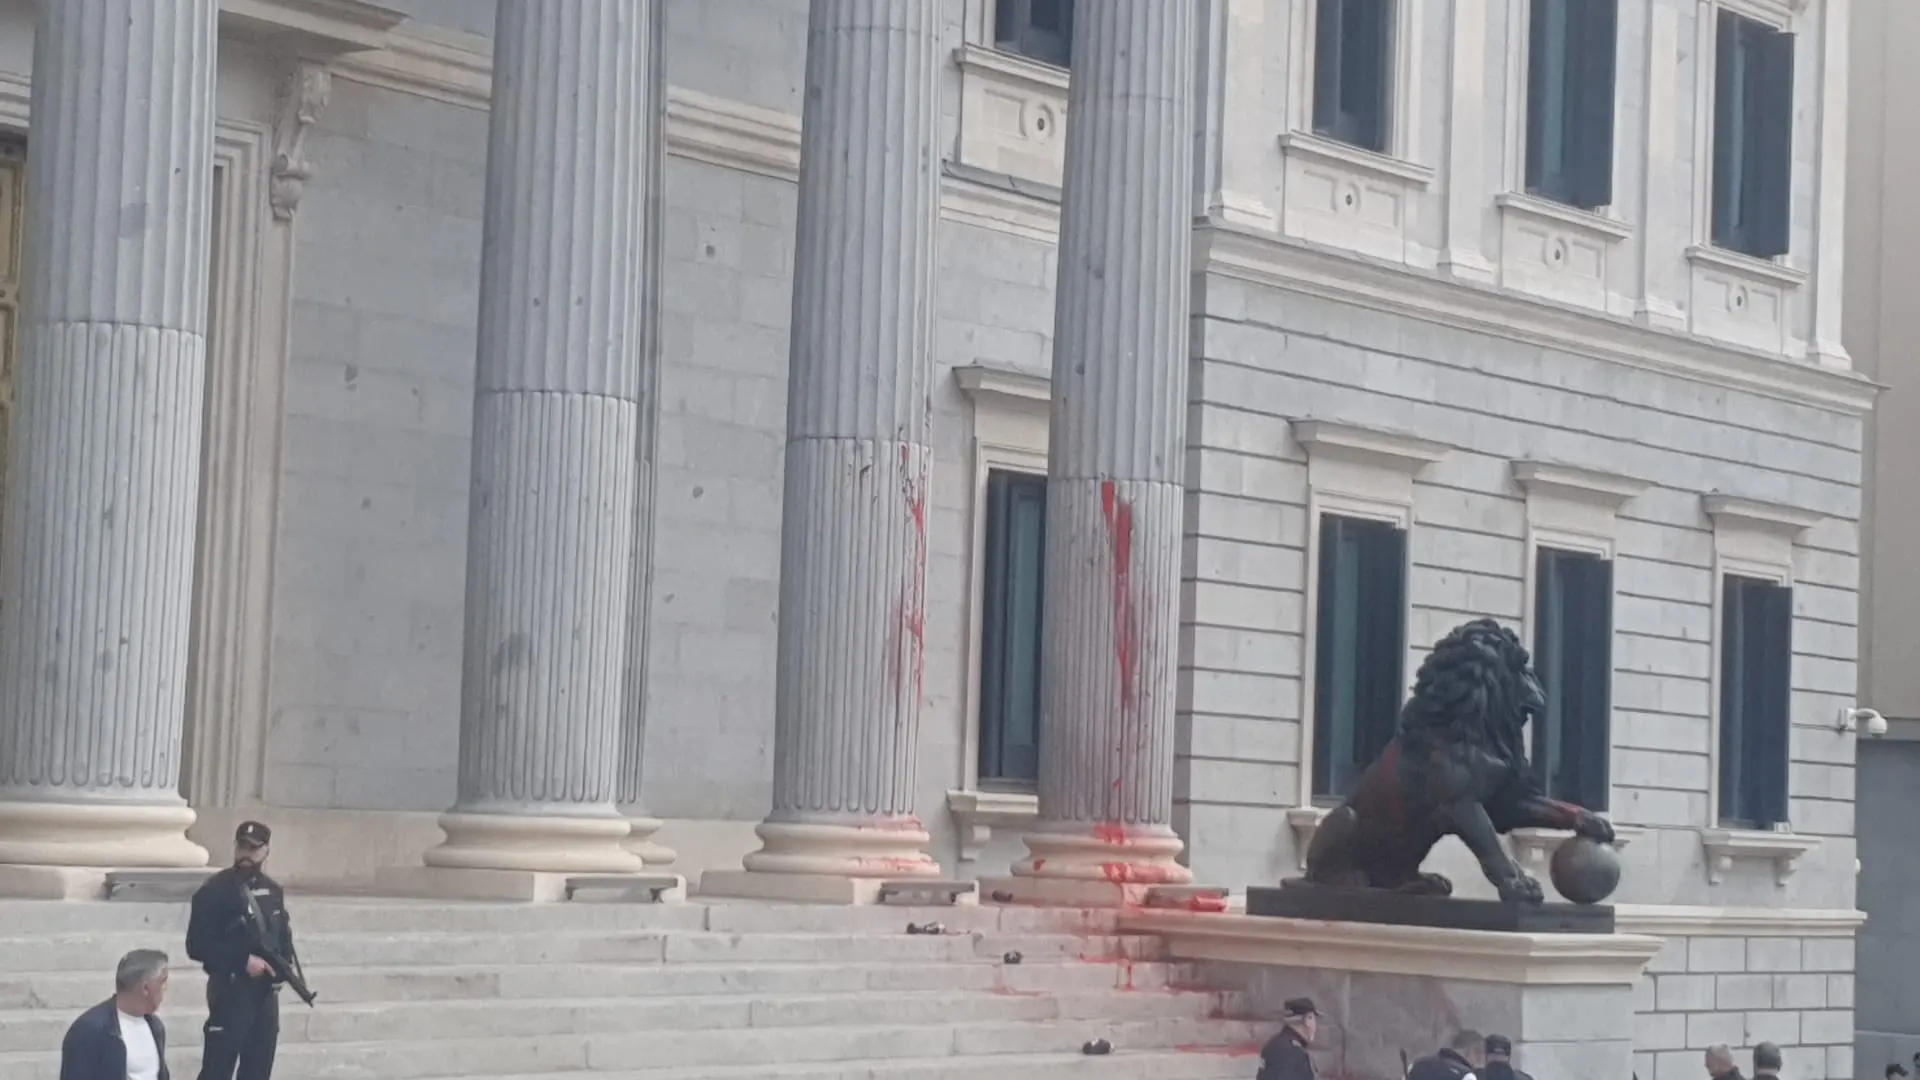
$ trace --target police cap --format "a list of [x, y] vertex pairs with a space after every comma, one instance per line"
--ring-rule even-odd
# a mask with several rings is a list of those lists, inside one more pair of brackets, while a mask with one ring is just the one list
[[236, 829], [235, 840], [237, 845], [250, 848], [259, 848], [269, 845], [271, 838], [271, 830], [265, 824], [255, 821], [245, 821]]

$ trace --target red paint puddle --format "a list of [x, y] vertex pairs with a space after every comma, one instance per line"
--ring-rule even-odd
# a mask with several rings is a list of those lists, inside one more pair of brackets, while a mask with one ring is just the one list
[[1094, 838], [1104, 843], [1120, 846], [1125, 846], [1131, 843], [1131, 837], [1126, 825], [1109, 822], [1095, 823], [1092, 830]]
[[1216, 1046], [1193, 1044], [1182, 1044], [1175, 1047], [1176, 1051], [1183, 1053], [1237, 1057], [1258, 1056], [1263, 1048], [1258, 1044], [1247, 1043]]
[[1145, 885], [1178, 884], [1185, 880], [1180, 867], [1173, 867], [1112, 862], [1101, 863], [1102, 874], [1108, 882], [1118, 884], [1141, 884]]
[[1032, 870], [1036, 873], [1042, 870], [1046, 863], [1045, 858], [1035, 858], [1032, 863]]

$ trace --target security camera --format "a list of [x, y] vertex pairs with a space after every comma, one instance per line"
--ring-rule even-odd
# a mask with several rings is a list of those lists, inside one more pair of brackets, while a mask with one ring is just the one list
[[1869, 708], [1842, 708], [1840, 712], [1839, 722], [1837, 728], [1840, 732], [1855, 731], [1863, 731], [1870, 738], [1882, 738], [1888, 733], [1888, 722], [1879, 712]]

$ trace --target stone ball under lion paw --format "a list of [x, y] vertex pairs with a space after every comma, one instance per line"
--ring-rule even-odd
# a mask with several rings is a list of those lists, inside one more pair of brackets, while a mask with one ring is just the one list
[[1556, 849], [1550, 861], [1550, 878], [1556, 890], [1567, 900], [1576, 904], [1588, 905], [1600, 903], [1612, 894], [1619, 885], [1621, 874], [1620, 858], [1612, 846], [1582, 836], [1575, 836], [1563, 841]]

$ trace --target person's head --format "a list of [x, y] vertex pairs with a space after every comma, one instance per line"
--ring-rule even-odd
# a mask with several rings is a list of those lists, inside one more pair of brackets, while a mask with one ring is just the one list
[[1490, 1062], [1509, 1062], [1512, 1055], [1512, 1044], [1509, 1037], [1495, 1033], [1487, 1035], [1484, 1041], [1485, 1061]]
[[131, 1015], [145, 1016], [158, 1011], [165, 997], [169, 976], [169, 957], [165, 952], [154, 950], [134, 950], [123, 957], [117, 966], [115, 999], [118, 1009]]
[[1285, 1001], [1283, 1008], [1283, 1019], [1287, 1026], [1296, 1031], [1306, 1043], [1311, 1043], [1317, 1032], [1317, 1008], [1310, 998], [1298, 997]]
[[1753, 1053], [1754, 1071], [1756, 1076], [1766, 1074], [1777, 1074], [1782, 1067], [1782, 1056], [1778, 1046], [1770, 1042], [1761, 1042], [1755, 1046]]
[[1908, 1069], [1900, 1063], [1894, 1062], [1887, 1065], [1884, 1071], [1885, 1080], [1905, 1080], [1909, 1075]]
[[1481, 1034], [1470, 1029], [1464, 1029], [1455, 1033], [1449, 1042], [1448, 1048], [1465, 1060], [1477, 1070], [1485, 1065], [1485, 1040]]
[[1707, 1050], [1705, 1056], [1705, 1066], [1709, 1076], [1717, 1078], [1725, 1076], [1736, 1071], [1733, 1054], [1729, 1046], [1718, 1043]]
[[271, 832], [267, 825], [254, 821], [246, 821], [239, 826], [235, 835], [234, 866], [258, 871], [264, 867], [270, 852]]

